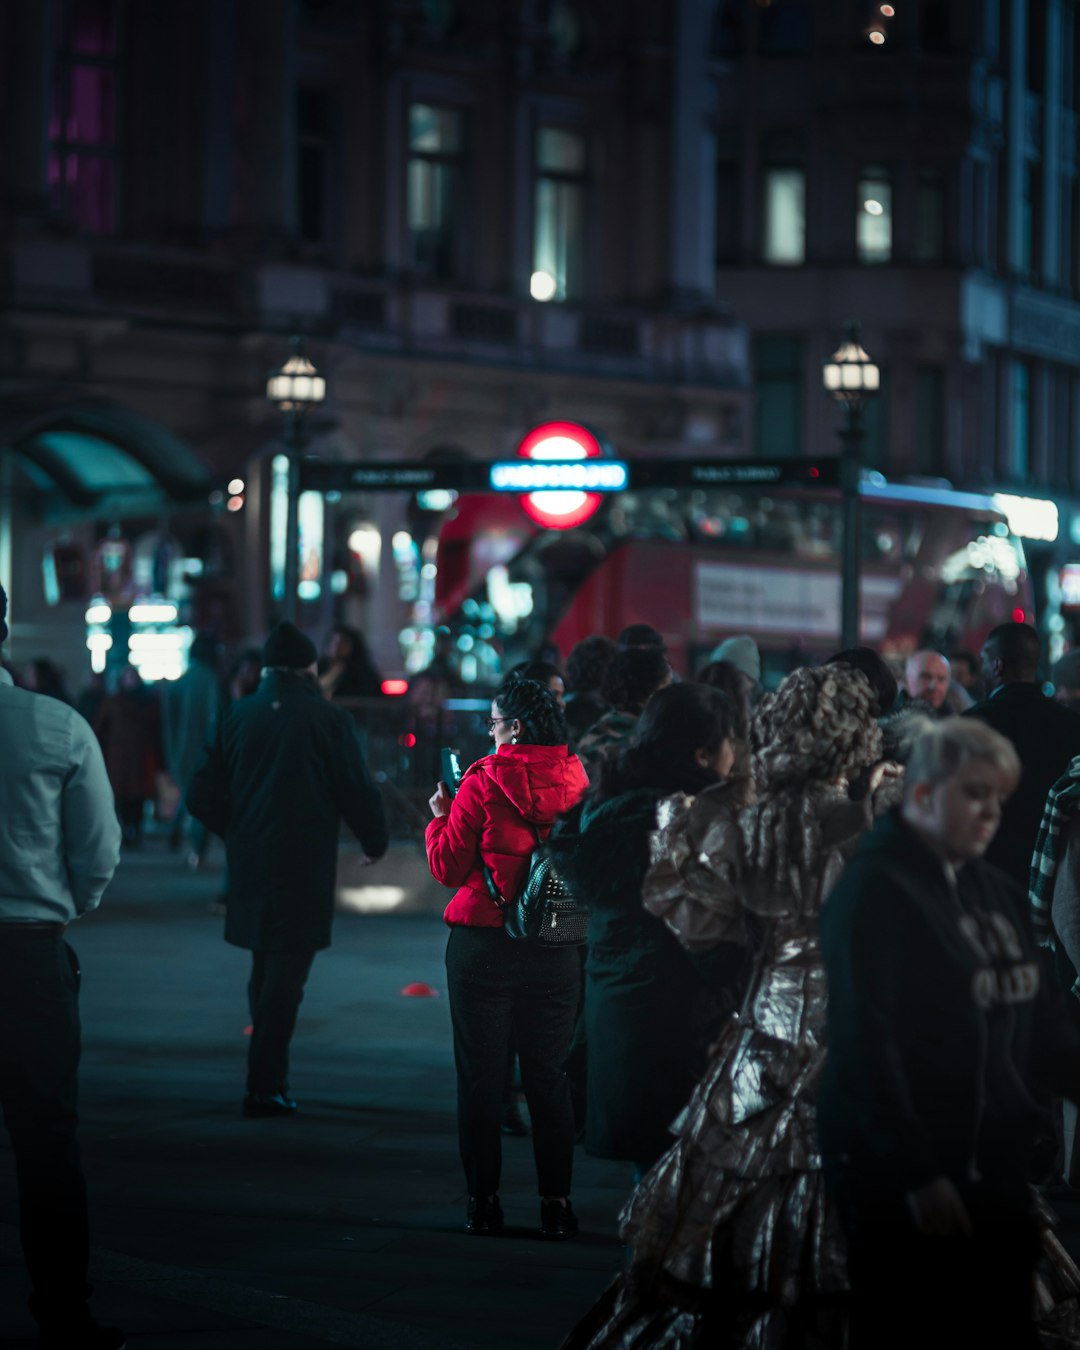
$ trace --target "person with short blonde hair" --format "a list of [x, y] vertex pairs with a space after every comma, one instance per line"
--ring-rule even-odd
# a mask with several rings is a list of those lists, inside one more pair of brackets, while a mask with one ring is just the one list
[[903, 803], [865, 838], [824, 905], [820, 935], [828, 988], [827, 1058], [817, 1104], [822, 1157], [847, 1232], [852, 1295], [851, 1350], [990, 1344], [1035, 1350], [1033, 1289], [1041, 1238], [1027, 1177], [1036, 1133], [1044, 1115], [1037, 1101], [1046, 1089], [1074, 1097], [1080, 1087], [1080, 1041], [1043, 983], [1024, 913], [1024, 896], [1009, 876], [983, 859], [1020, 778], [1020, 759], [1007, 737], [972, 718], [928, 724], [907, 759]]
[[977, 721], [952, 719], [935, 725], [927, 719], [925, 728], [915, 740], [908, 758], [905, 785], [905, 801], [920, 782], [936, 786], [950, 778], [970, 760], [975, 759], [993, 764], [1001, 771], [1008, 786], [1007, 796], [1013, 792], [1020, 781], [1021, 767], [1016, 750], [1008, 739], [985, 724]]

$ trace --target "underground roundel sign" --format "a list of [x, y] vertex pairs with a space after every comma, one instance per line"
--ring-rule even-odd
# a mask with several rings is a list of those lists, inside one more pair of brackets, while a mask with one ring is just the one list
[[[535, 427], [524, 437], [518, 448], [518, 455], [526, 459], [563, 461], [603, 456], [603, 449], [596, 436], [581, 425], [564, 421], [551, 421]], [[595, 514], [603, 499], [601, 494], [578, 490], [550, 490], [530, 493], [519, 498], [525, 513], [541, 526], [551, 529], [569, 529], [582, 524]]]

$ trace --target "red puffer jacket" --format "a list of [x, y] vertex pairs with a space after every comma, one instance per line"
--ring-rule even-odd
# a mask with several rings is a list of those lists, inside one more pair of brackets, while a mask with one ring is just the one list
[[448, 816], [432, 819], [426, 830], [427, 855], [432, 875], [443, 885], [459, 887], [443, 914], [447, 925], [498, 927], [503, 924], [503, 913], [490, 895], [483, 873], [481, 859], [489, 866], [501, 896], [514, 898], [526, 878], [529, 858], [540, 836], [545, 838], [556, 815], [573, 807], [588, 787], [588, 779], [577, 756], [570, 753], [567, 746], [517, 745], [506, 745], [471, 765], [463, 776]]

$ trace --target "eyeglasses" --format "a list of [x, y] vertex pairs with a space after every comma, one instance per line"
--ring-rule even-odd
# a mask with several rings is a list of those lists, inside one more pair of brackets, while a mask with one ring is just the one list
[[504, 717], [499, 717], [497, 718], [491, 718], [487, 719], [487, 727], [489, 732], [493, 732], [494, 728], [497, 723], [513, 721], [515, 719]]

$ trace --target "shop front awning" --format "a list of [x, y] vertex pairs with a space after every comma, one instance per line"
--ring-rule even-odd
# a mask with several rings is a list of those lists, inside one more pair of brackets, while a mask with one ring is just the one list
[[15, 497], [40, 519], [111, 518], [154, 513], [188, 503], [204, 502], [213, 485], [209, 471], [190, 446], [163, 425], [114, 401], [64, 388], [16, 388], [0, 386], [0, 452], [15, 456]]

